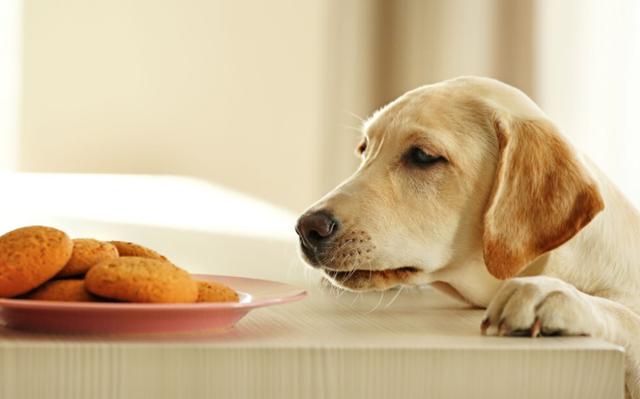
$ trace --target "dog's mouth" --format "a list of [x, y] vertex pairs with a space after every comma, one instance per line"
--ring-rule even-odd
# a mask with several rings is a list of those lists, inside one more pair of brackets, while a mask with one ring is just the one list
[[404, 267], [389, 269], [375, 270], [355, 269], [347, 271], [337, 271], [325, 268], [323, 270], [326, 275], [332, 279], [340, 283], [346, 282], [349, 280], [358, 280], [367, 279], [372, 280], [377, 279], [401, 281], [412, 275], [420, 272], [421, 270], [415, 267], [408, 266]]

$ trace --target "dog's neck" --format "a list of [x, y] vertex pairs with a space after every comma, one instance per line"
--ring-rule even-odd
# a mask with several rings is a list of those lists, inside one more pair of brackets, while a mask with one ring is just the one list
[[611, 290], [613, 286], [622, 295], [633, 294], [637, 296], [640, 290], [640, 214], [609, 179], [591, 163], [588, 165], [598, 180], [599, 188], [605, 202], [605, 209], [595, 217], [593, 221], [568, 242], [550, 253], [550, 258], [543, 270], [543, 274], [558, 277], [574, 285], [583, 292], [595, 294]]
[[486, 307], [498, 289], [502, 282], [494, 277], [488, 272], [481, 256], [477, 259], [468, 259], [464, 262], [458, 264], [450, 265], [442, 269], [435, 271], [429, 275], [430, 283], [436, 283], [440, 282], [445, 283], [449, 286], [466, 301], [476, 306]]

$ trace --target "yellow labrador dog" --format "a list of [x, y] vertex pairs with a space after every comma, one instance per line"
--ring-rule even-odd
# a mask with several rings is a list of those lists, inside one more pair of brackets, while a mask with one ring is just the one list
[[321, 269], [334, 285], [353, 291], [384, 290], [400, 285], [434, 284], [488, 310], [481, 326], [482, 333], [502, 335], [590, 335], [622, 345], [626, 350], [626, 384], [628, 397], [640, 398], [640, 216], [617, 189], [592, 163], [576, 152], [532, 100], [516, 88], [488, 78], [464, 77], [412, 90], [375, 113], [364, 125], [364, 136], [358, 151], [363, 159], [356, 173], [311, 207], [300, 218], [296, 227], [306, 262]]

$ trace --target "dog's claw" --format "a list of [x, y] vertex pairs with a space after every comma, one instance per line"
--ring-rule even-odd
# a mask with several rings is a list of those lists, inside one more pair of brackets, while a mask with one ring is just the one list
[[531, 328], [531, 337], [534, 338], [538, 337], [540, 335], [541, 327], [541, 323], [539, 319], [537, 318], [536, 318]]
[[487, 331], [491, 325], [491, 319], [490, 321], [488, 317], [484, 319], [483, 319], [481, 324], [480, 325], [480, 330], [482, 333], [482, 335], [487, 335]]
[[481, 325], [481, 331], [482, 335], [486, 335], [488, 329], [491, 325], [489, 318], [486, 318], [482, 320]]
[[501, 336], [505, 336], [509, 334], [510, 329], [507, 323], [503, 320], [501, 320], [499, 324], [498, 331], [498, 335]]

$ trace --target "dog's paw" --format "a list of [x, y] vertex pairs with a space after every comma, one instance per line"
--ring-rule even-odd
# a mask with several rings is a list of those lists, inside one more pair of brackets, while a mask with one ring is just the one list
[[581, 292], [571, 285], [555, 278], [543, 276], [516, 278], [506, 281], [488, 306], [481, 328], [483, 334], [490, 334], [518, 336], [559, 335], [573, 336], [578, 335], [592, 336], [603, 327], [597, 309], [591, 302], [589, 296]]

